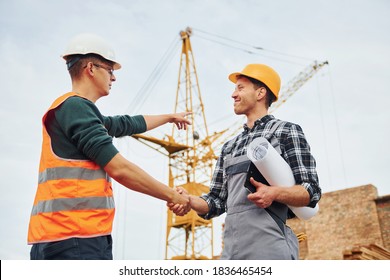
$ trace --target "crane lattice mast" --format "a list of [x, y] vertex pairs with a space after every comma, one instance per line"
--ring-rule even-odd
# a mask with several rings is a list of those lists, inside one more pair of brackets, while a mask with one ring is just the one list
[[[143, 135], [133, 135], [133, 137], [153, 148], [149, 143], [154, 143], [166, 150], [169, 161], [169, 187], [181, 187], [185, 189], [191, 194], [199, 196], [209, 192], [209, 185], [215, 163], [217, 158], [212, 147], [213, 142], [224, 132], [209, 134], [208, 128], [195, 65], [190, 39], [192, 32], [188, 27], [185, 31], [181, 31], [182, 48], [178, 81], [175, 104], [175, 112], [187, 111], [192, 113], [189, 117], [192, 123], [186, 131], [179, 131], [173, 125], [171, 135], [167, 135], [165, 140]], [[183, 217], [177, 216], [168, 210], [167, 215], [166, 250], [165, 259], [214, 259], [213, 240], [213, 224], [211, 220], [205, 220], [200, 217], [192, 210]]]

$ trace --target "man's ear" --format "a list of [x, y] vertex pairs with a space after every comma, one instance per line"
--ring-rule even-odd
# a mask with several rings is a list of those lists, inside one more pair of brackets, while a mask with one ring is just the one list
[[85, 68], [87, 69], [85, 69], [88, 75], [92, 76], [94, 75], [93, 70], [93, 64], [92, 62], [88, 62]]
[[256, 90], [257, 96], [257, 100], [261, 100], [261, 99], [265, 98], [265, 97], [267, 93], [267, 91], [265, 87], [260, 87]]

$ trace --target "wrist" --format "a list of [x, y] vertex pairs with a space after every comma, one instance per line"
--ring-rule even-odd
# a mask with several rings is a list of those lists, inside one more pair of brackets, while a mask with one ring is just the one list
[[173, 123], [174, 122], [174, 118], [175, 119], [173, 114], [169, 114], [165, 115], [167, 116], [167, 118], [168, 121], [166, 122]]
[[180, 202], [180, 195], [177, 191], [172, 189], [173, 191], [173, 193], [171, 201], [172, 203], [177, 204]]
[[194, 195], [189, 195], [189, 205], [192, 209], [193, 207], [195, 202], [195, 198], [196, 199]]

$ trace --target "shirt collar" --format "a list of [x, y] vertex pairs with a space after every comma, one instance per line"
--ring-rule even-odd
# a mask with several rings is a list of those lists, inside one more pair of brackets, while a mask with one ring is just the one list
[[[257, 119], [254, 123], [253, 129], [254, 128], [260, 125], [261, 126], [269, 122], [270, 121], [275, 119], [276, 118], [272, 115], [266, 115], [261, 118]], [[243, 126], [245, 132], [247, 132], [251, 130], [246, 123]]]

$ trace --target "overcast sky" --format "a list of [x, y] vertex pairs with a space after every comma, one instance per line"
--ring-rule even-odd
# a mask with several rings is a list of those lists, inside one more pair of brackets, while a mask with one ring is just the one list
[[[81, 32], [93, 32], [108, 39], [111, 43], [123, 68], [115, 73], [117, 80], [113, 85], [110, 96], [99, 100], [97, 104], [103, 114], [159, 114], [173, 111], [180, 57], [180, 41], [179, 32], [189, 26], [194, 30], [191, 39], [200, 86], [210, 131], [220, 131], [241, 119], [234, 115], [231, 94], [235, 86], [226, 78], [230, 73], [241, 70], [248, 63], [267, 63], [279, 72], [284, 86], [315, 60], [330, 62], [307, 82], [273, 114], [278, 118], [301, 124], [317, 161], [320, 183], [324, 193], [373, 183], [378, 190], [378, 196], [390, 195], [389, 152], [386, 143], [389, 138], [390, 38], [390, 2], [386, 0], [330, 0], [322, 1], [300, 0], [295, 1], [233, 0], [184, 1], [176, 0], [86, 1], [0, 0], [0, 75], [1, 79], [0, 128], [0, 140], [3, 151], [0, 158], [1, 182], [0, 213], [2, 224], [0, 235], [0, 259], [28, 259], [30, 247], [26, 242], [29, 217], [36, 189], [38, 167], [41, 145], [41, 117], [56, 97], [70, 90], [70, 81], [65, 64], [60, 56], [71, 37]], [[116, 183], [115, 190], [117, 209], [114, 232], [114, 254], [116, 259], [163, 259], [165, 250], [166, 209], [164, 202], [129, 191]], [[163, 182], [167, 182], [168, 168], [166, 158], [131, 138], [114, 141], [123, 155]], [[174, 52], [154, 88], [135, 105], [133, 99], [146, 84], [151, 74], [172, 44]], [[220, 218], [214, 227], [216, 236], [215, 253], [220, 254]], [[150, 135], [162, 136], [164, 130], [157, 130]], [[251, 46], [257, 46], [264, 49], [255, 51]]]

